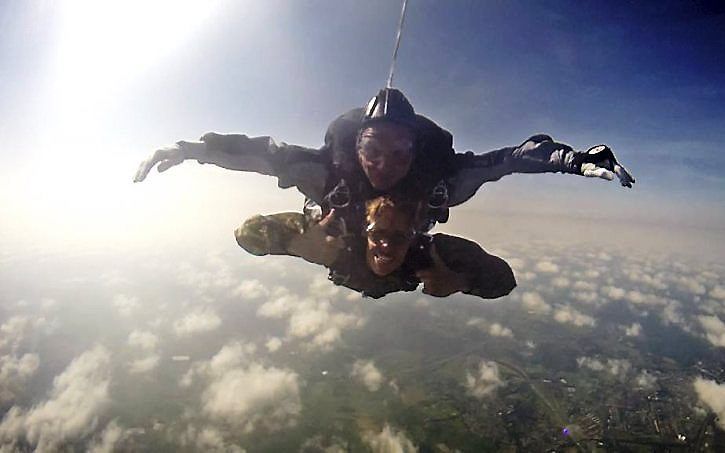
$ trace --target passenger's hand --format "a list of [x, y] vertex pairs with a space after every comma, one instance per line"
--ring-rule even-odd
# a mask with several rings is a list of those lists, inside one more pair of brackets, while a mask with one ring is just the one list
[[163, 172], [187, 159], [196, 158], [200, 157], [205, 152], [205, 142], [193, 142], [179, 141], [176, 144], [158, 149], [152, 154], [150, 158], [142, 162], [139, 167], [134, 178], [134, 182], [140, 182], [144, 180], [152, 168], [156, 165], [159, 172]]
[[435, 244], [430, 247], [430, 254], [433, 264], [430, 268], [417, 271], [416, 276], [420, 279], [423, 284], [423, 293], [437, 297], [445, 297], [451, 294], [461, 291], [466, 291], [470, 289], [468, 282], [464, 275], [455, 272], [446, 265], [436, 251]]
[[344, 240], [340, 237], [332, 236], [328, 234], [328, 226], [335, 221], [335, 210], [332, 210], [327, 216], [317, 223], [312, 223], [307, 226], [306, 230], [295, 236], [291, 239], [287, 250], [292, 254], [300, 257], [310, 262], [330, 266], [337, 258], [339, 253], [345, 246]]
[[618, 162], [614, 154], [608, 146], [604, 145], [597, 145], [582, 154], [582, 159], [581, 172], [583, 176], [590, 177], [596, 177], [612, 181], [615, 174], [619, 179], [621, 185], [626, 187], [631, 188], [635, 181], [634, 177], [629, 173], [627, 169]]

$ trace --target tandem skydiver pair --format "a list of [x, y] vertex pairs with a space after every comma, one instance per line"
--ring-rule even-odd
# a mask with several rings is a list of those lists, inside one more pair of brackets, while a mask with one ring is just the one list
[[[247, 250], [256, 254], [292, 254], [329, 267], [331, 280], [373, 297], [380, 297], [390, 292], [415, 289], [421, 281], [427, 294], [445, 296], [459, 291], [490, 298], [507, 294], [516, 286], [510, 267], [501, 259], [488, 254], [472, 241], [441, 234], [431, 236], [426, 233], [437, 223], [447, 221], [450, 207], [457, 206], [472, 197], [481, 185], [513, 173], [569, 173], [612, 180], [616, 174], [622, 186], [631, 187], [635, 180], [606, 145], [595, 146], [584, 152], [578, 152], [546, 135], [534, 135], [520, 145], [480, 154], [454, 152], [452, 134], [416, 112], [401, 91], [385, 87], [365, 107], [351, 110], [334, 120], [328, 128], [323, 147], [316, 149], [276, 142], [270, 137], [248, 137], [244, 135], [207, 133], [197, 142], [181, 141], [158, 150], [140, 165], [134, 181], [143, 181], [154, 165], [161, 172], [188, 159], [232, 169], [277, 176], [279, 188], [295, 187], [307, 197], [303, 213], [288, 213], [252, 218], [236, 231], [237, 241]], [[315, 255], [322, 250], [327, 254], [323, 259]]]

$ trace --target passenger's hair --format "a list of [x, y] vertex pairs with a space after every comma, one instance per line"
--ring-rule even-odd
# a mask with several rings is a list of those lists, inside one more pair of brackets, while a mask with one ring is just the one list
[[419, 201], [414, 201], [407, 197], [402, 196], [399, 194], [385, 194], [366, 202], [366, 219], [367, 225], [374, 223], [384, 210], [394, 210], [404, 215], [412, 228], [416, 228], [423, 214], [422, 209], [423, 203]]

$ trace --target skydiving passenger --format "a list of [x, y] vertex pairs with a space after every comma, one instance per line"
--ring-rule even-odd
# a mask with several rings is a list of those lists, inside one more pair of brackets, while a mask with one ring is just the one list
[[439, 297], [443, 297], [459, 292], [489, 299], [501, 297], [510, 293], [516, 285], [512, 270], [503, 259], [486, 253], [478, 244], [462, 238], [439, 233], [431, 236], [415, 230], [426, 208], [424, 203], [412, 201], [406, 196], [387, 194], [368, 201], [364, 209], [365, 217], [361, 235], [353, 235], [344, 239], [330, 236], [326, 230], [335, 220], [335, 209], [319, 222], [311, 221], [302, 214], [289, 212], [250, 218], [234, 232], [239, 245], [250, 253], [260, 256], [269, 254], [298, 256], [310, 262], [323, 265], [330, 269], [330, 279], [334, 282], [360, 292], [365, 296], [378, 298], [392, 292], [414, 290], [423, 282], [423, 293]]
[[[429, 195], [429, 216], [421, 222], [429, 229], [436, 221], [445, 222], [448, 217], [448, 208], [463, 203], [475, 194], [481, 185], [513, 173], [536, 173], [561, 172], [612, 180], [616, 174], [623, 186], [631, 187], [635, 180], [618, 161], [610, 149], [602, 144], [583, 152], [578, 152], [546, 135], [534, 135], [518, 146], [508, 147], [482, 154], [455, 153], [451, 134], [423, 116], [417, 115], [405, 96], [398, 89], [386, 88], [373, 97], [365, 108], [353, 109], [334, 120], [328, 128], [323, 147], [316, 149], [276, 142], [268, 136], [250, 138], [245, 135], [206, 133], [199, 142], [182, 141], [155, 151], [138, 169], [134, 181], [143, 181], [154, 166], [161, 172], [190, 159], [234, 170], [249, 171], [277, 177], [280, 188], [296, 187], [307, 199], [308, 213], [312, 211], [318, 220], [328, 215], [331, 209], [362, 205], [366, 201], [388, 192], [411, 193], [412, 199], [422, 193]], [[351, 214], [348, 208], [337, 214], [345, 218]], [[361, 221], [359, 212], [346, 223]]]

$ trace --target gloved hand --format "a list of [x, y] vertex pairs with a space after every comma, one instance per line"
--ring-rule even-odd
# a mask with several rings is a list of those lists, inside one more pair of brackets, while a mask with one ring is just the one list
[[205, 142], [192, 142], [180, 141], [173, 145], [164, 147], [157, 150], [146, 160], [141, 163], [134, 178], [134, 182], [140, 182], [144, 180], [152, 168], [158, 164], [157, 171], [163, 172], [187, 159], [197, 159], [204, 154], [206, 147]]
[[597, 177], [609, 180], [613, 180], [615, 174], [619, 178], [621, 185], [630, 188], [635, 183], [635, 179], [624, 166], [620, 165], [611, 149], [605, 145], [597, 145], [582, 153], [578, 156], [581, 160], [581, 175], [588, 177]]

